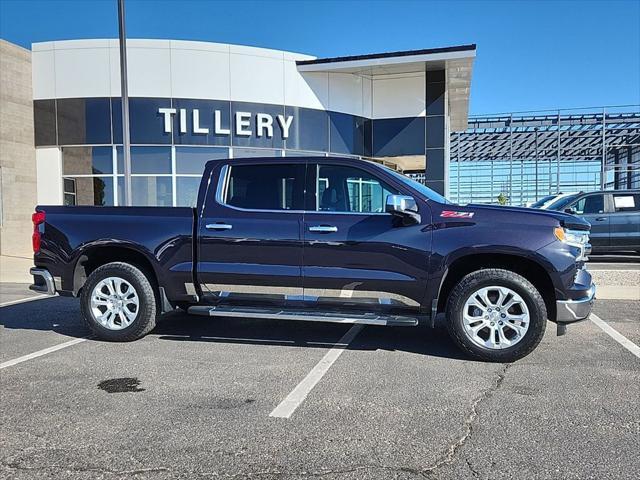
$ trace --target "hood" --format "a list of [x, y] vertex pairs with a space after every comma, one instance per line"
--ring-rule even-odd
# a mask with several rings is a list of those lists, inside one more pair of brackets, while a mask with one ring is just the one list
[[577, 230], [590, 230], [591, 226], [589, 222], [580, 217], [563, 212], [522, 207], [516, 207], [482, 204], [468, 204], [462, 208], [478, 211], [487, 211], [517, 214], [526, 214], [546, 217], [555, 219], [565, 228]]

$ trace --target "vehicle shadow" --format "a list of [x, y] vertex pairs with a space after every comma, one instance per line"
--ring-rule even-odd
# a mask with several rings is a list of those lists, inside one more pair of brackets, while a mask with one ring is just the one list
[[449, 337], [440, 318], [433, 330], [427, 326], [405, 327], [365, 326], [359, 335], [348, 345], [339, 343], [341, 338], [353, 325], [347, 324], [338, 324], [317, 322], [304, 322], [277, 320], [197, 317], [178, 312], [165, 314], [162, 320], [151, 333], [164, 341], [226, 343], [312, 348], [322, 348], [343, 347], [349, 350], [367, 350], [404, 351], [416, 354], [454, 359], [469, 359], [457, 347]]
[[[328, 348], [343, 346], [350, 350], [367, 350], [404, 351], [421, 355], [455, 359], [468, 359], [450, 339], [441, 321], [432, 329], [426, 326], [412, 327], [390, 327], [368, 326], [348, 345], [339, 344], [339, 340], [353, 325], [345, 324], [256, 319], [247, 319], [193, 316], [180, 311], [175, 311], [161, 316], [156, 327], [149, 335], [162, 341], [224, 343], [310, 348]], [[82, 323], [77, 299], [60, 297], [54, 297], [0, 308], [0, 325], [9, 330], [49, 331], [75, 338], [90, 336], [92, 332]], [[11, 341], [10, 335], [6, 330], [3, 341]]]

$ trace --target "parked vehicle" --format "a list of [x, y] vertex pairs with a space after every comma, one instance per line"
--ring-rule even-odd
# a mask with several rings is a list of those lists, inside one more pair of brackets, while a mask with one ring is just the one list
[[296, 320], [399, 326], [434, 325], [436, 314], [444, 311], [450, 335], [461, 348], [477, 358], [493, 361], [512, 361], [530, 353], [542, 339], [547, 318], [557, 323], [560, 334], [566, 324], [588, 317], [596, 289], [584, 264], [588, 250], [589, 223], [567, 213], [484, 205], [455, 205], [423, 185], [378, 164], [358, 159], [314, 157], [217, 160], [207, 163], [195, 208], [143, 207], [83, 207], [37, 206], [34, 216], [34, 290], [80, 297], [81, 316], [99, 339], [130, 342], [153, 330], [157, 315], [177, 307], [195, 315]]
[[620, 190], [614, 191], [581, 192], [568, 197], [558, 199], [546, 208], [550, 210], [562, 211], [572, 214], [581, 216], [591, 224], [591, 242], [594, 252], [621, 251], [635, 251], [640, 253], [640, 190]]

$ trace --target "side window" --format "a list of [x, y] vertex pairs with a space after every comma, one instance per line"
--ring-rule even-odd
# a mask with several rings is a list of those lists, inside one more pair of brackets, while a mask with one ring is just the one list
[[232, 165], [228, 174], [226, 191], [223, 197], [223, 203], [240, 208], [259, 210], [303, 210], [305, 164], [255, 164], [253, 165]]
[[595, 214], [604, 213], [604, 195], [589, 195], [591, 196], [584, 197], [573, 204], [572, 208], [576, 211], [577, 214]]
[[316, 183], [316, 211], [367, 213], [384, 213], [386, 198], [389, 194], [397, 194], [396, 190], [391, 188], [375, 177], [363, 170], [353, 167], [330, 165], [318, 165]]
[[633, 212], [640, 211], [640, 194], [614, 194], [613, 196], [615, 212]]

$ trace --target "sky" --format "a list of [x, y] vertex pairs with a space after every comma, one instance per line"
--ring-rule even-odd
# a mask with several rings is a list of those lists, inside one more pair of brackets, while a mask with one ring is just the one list
[[[640, 0], [524, 1], [276, 1], [126, 0], [127, 37], [132, 38], [164, 38], [208, 41], [256, 46], [304, 53], [320, 57], [337, 56], [438, 47], [473, 43], [478, 44], [471, 89], [470, 114], [482, 114], [563, 108], [640, 104]], [[118, 38], [117, 0], [0, 0], [0, 37], [30, 49], [31, 42], [87, 38]]]

